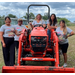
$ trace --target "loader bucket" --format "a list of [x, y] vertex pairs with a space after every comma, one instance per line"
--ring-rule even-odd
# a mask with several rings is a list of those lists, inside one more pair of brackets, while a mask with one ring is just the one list
[[58, 67], [44, 66], [3, 66], [2, 69], [2, 73], [75, 73], [75, 68], [68, 68]]

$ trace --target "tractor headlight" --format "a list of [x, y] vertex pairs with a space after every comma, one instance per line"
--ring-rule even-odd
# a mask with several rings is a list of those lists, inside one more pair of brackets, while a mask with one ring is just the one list
[[36, 39], [35, 37], [31, 37], [31, 41], [34, 41], [35, 43]]
[[43, 40], [41, 41], [47, 41], [47, 37], [43, 37]]
[[31, 38], [31, 42], [38, 44], [43, 44], [44, 42], [44, 45], [47, 41], [47, 37], [41, 36], [32, 36]]

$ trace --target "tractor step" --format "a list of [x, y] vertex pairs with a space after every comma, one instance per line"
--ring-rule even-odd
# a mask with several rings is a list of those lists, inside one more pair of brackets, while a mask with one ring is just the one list
[[40, 57], [24, 57], [26, 58], [21, 58], [22, 61], [55, 61], [56, 63], [56, 59], [55, 58], [45, 57], [46, 58]]

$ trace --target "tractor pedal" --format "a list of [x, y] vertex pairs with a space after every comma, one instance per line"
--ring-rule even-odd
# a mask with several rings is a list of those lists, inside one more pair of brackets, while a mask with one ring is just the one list
[[29, 45], [28, 45], [24, 48], [29, 48], [31, 46]]
[[53, 58], [53, 56], [49, 54], [45, 54], [47, 55], [44, 57], [49, 57]]
[[27, 45], [27, 48], [31, 47], [29, 46], [31, 45]]

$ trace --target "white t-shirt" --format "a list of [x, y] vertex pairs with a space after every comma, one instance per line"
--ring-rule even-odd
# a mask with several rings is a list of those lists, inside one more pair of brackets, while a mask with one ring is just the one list
[[[27, 29], [24, 25], [18, 26], [20, 25], [14, 25], [15, 31], [16, 29], [18, 33], [22, 31], [23, 29]], [[14, 38], [15, 41], [18, 41], [20, 36], [19, 34], [19, 36], [15, 35]]]
[[59, 26], [56, 30], [59, 41], [59, 44], [63, 44], [68, 43], [68, 39], [66, 39], [67, 35], [71, 33], [73, 31], [71, 29], [67, 27], [67, 33], [65, 35], [62, 30], [61, 31]]
[[[47, 20], [47, 24], [50, 24], [49, 20]], [[57, 23], [54, 25], [57, 26]], [[53, 26], [53, 24], [50, 25]]]
[[7, 25], [2, 25], [0, 29], [1, 32], [4, 32], [3, 37], [14, 38], [15, 32], [14, 25], [6, 26]]
[[43, 24], [45, 24], [45, 21], [43, 20], [42, 19], [39, 23], [35, 20], [33, 20], [32, 25]]

